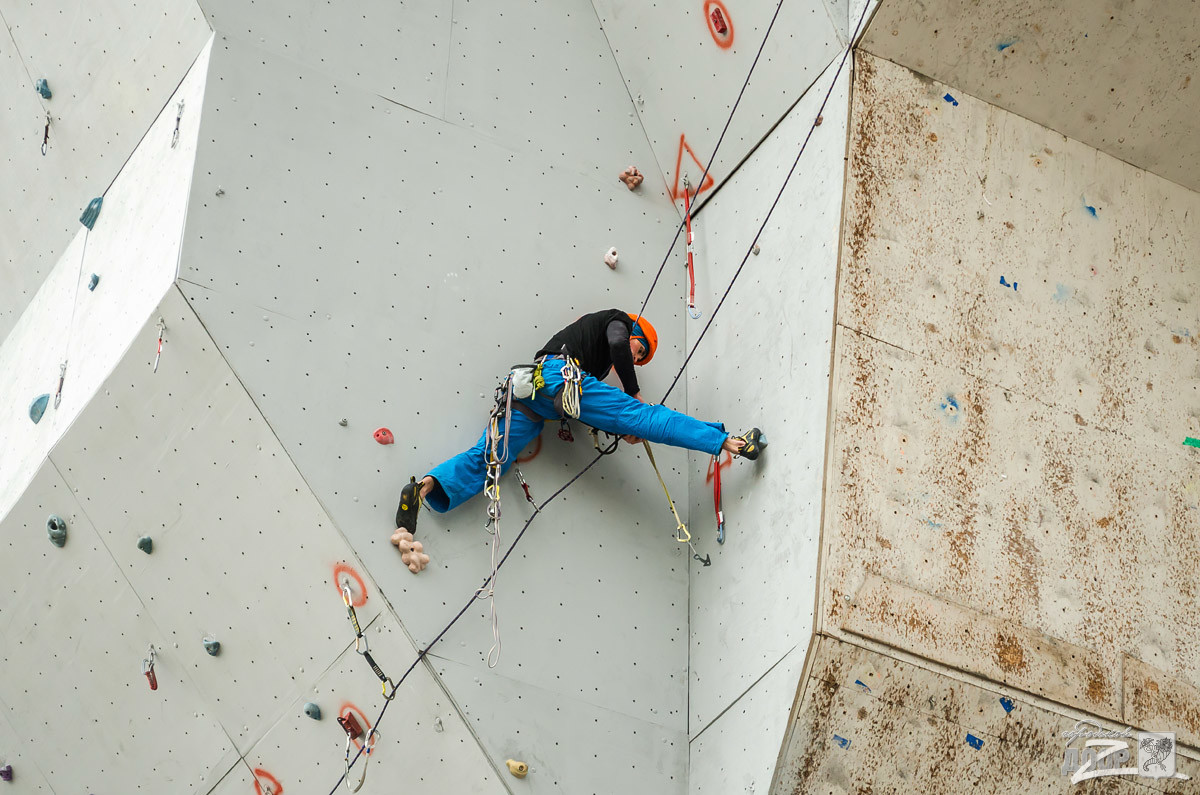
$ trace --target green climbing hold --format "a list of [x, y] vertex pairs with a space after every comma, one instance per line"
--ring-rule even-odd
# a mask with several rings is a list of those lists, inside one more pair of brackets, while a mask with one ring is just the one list
[[138, 539], [137, 544], [138, 549], [139, 549], [147, 554], [151, 554], [152, 552], [153, 543], [151, 537], [147, 536], [143, 536]]
[[1195, 438], [1191, 437], [1186, 437], [1183, 445], [1193, 447], [1200, 448], [1200, 439]]
[[29, 415], [34, 424], [39, 423], [44, 414], [49, 402], [50, 394], [42, 394], [33, 400], [29, 408]]
[[100, 212], [103, 201], [103, 197], [97, 197], [91, 201], [81, 216], [80, 221], [89, 231], [92, 230]]
[[48, 100], [52, 98], [52, 93], [48, 85], [48, 81], [44, 78], [36, 80], [35, 89], [43, 99]]
[[51, 542], [58, 547], [64, 547], [67, 539], [67, 524], [62, 518], [56, 515], [50, 515], [46, 522], [48, 536]]
[[210, 655], [215, 657], [219, 655], [221, 648], [220, 642], [211, 638], [205, 638], [203, 642], [206, 652]]

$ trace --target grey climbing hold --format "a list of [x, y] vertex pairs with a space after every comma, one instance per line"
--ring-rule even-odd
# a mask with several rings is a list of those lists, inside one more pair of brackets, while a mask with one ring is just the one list
[[99, 275], [92, 273], [88, 285], [89, 291], [94, 291], [99, 281]]
[[217, 656], [220, 652], [221, 645], [219, 641], [211, 638], [205, 638], [203, 642], [206, 652], [211, 656]]
[[64, 547], [67, 539], [67, 524], [62, 518], [56, 515], [50, 515], [46, 524], [48, 536], [53, 544], [58, 547]]
[[305, 715], [315, 720], [320, 720], [322, 716], [321, 711], [318, 705], [312, 702], [309, 702], [304, 705], [304, 711]]
[[151, 537], [147, 536], [142, 536], [137, 541], [137, 548], [146, 553], [151, 555], [153, 544]]
[[88, 230], [92, 230], [100, 212], [103, 201], [103, 197], [97, 197], [91, 201], [81, 216], [80, 221]]
[[33, 400], [29, 408], [29, 415], [34, 424], [39, 423], [44, 414], [49, 402], [50, 394], [42, 394]]
[[52, 98], [52, 93], [48, 85], [48, 81], [44, 78], [43, 78], [36, 81], [35, 85], [35, 89], [43, 99], [48, 100]]

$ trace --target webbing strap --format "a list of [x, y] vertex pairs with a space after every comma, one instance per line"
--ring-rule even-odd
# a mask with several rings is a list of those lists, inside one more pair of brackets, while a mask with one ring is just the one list
[[680, 518], [673, 500], [657, 466], [650, 446], [648, 442], [643, 439], [643, 444], [649, 460], [653, 467], [660, 483], [664, 490], [669, 504], [677, 524], [675, 539], [680, 543], [689, 543], [691, 540], [691, 536], [686, 526]]

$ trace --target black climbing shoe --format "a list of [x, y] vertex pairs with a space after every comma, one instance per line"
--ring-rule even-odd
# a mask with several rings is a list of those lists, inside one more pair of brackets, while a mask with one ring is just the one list
[[733, 438], [744, 440], [745, 444], [737, 454], [749, 460], [756, 460], [760, 454], [768, 445], [767, 439], [760, 429], [756, 428], [752, 428], [751, 430], [742, 435]]
[[420, 486], [415, 477], [410, 477], [410, 482], [402, 488], [399, 505], [396, 516], [396, 528], [402, 528], [414, 536], [416, 527], [418, 510], [421, 503]]

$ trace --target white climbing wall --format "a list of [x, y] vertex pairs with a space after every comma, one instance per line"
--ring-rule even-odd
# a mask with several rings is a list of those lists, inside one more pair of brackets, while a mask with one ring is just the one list
[[[743, 268], [689, 366], [689, 410], [700, 416], [723, 417], [738, 433], [755, 424], [763, 429], [770, 444], [758, 463], [721, 459], [726, 541], [716, 543], [712, 457], [695, 455], [690, 466], [692, 527], [702, 554], [711, 555], [712, 566], [691, 565], [690, 678], [691, 792], [712, 793], [764, 791], [771, 781], [795, 686], [813, 628], [833, 316], [850, 66], [848, 59], [835, 83], [840, 54], [780, 125], [695, 219], [699, 319], [687, 322], [689, 346], [695, 344], [739, 267]], [[800, 160], [769, 220], [766, 216], [799, 154]], [[750, 249], [765, 218], [757, 255]]]
[[[104, 194], [180, 83], [211, 33], [193, 0], [156, 0], [151, 14], [145, 5], [125, 0], [3, 0], [0, 9], [0, 87], [0, 112], [4, 113], [0, 131], [0, 184], [4, 185], [0, 209], [0, 340], [12, 329], [79, 229], [77, 219], [92, 198]], [[38, 79], [47, 79], [53, 97], [44, 100], [33, 88]], [[40, 153], [48, 114], [52, 122], [45, 157]]]

